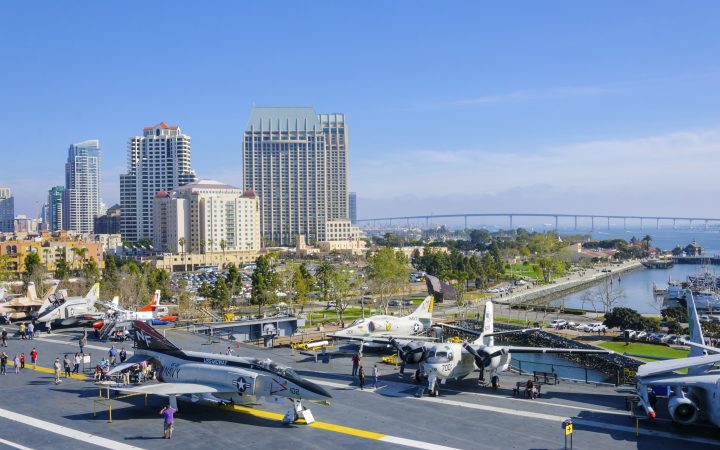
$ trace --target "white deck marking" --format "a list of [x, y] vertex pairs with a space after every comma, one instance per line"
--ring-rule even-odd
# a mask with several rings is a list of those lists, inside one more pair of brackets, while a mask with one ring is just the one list
[[32, 449], [24, 446], [7, 440], [0, 438], [0, 444], [4, 444], [10, 447], [16, 448], [22, 450], [34, 450]]
[[[406, 398], [453, 406], [536, 419], [560, 423], [568, 417], [551, 414], [540, 413], [522, 410], [470, 403], [435, 397], [424, 397], [419, 398], [412, 396]], [[692, 436], [685, 436], [663, 431], [645, 429], [641, 427], [639, 431], [642, 435], [686, 441], [717, 446], [720, 445], [720, 441], [714, 439]], [[637, 432], [634, 427], [572, 417], [574, 424], [592, 428], [607, 429], [635, 434]], [[602, 413], [619, 414], [613, 411], [594, 410], [573, 406], [562, 405], [546, 402], [541, 402], [548, 405]], [[349, 388], [347, 384], [336, 383], [318, 379], [309, 379], [317, 384], [340, 388]], [[485, 394], [477, 394], [484, 396], [517, 401], [522, 399], [510, 398]], [[383, 386], [401, 385], [401, 383], [383, 382]], [[367, 389], [361, 392], [373, 393], [374, 389]], [[443, 447], [418, 447], [431, 449]], [[533, 399], [526, 401], [536, 403]], [[630, 415], [619, 413], [623, 415]]]
[[54, 423], [41, 420], [30, 416], [24, 415], [4, 409], [0, 409], [0, 420], [7, 419], [57, 434], [105, 448], [112, 449], [135, 450], [140, 448], [102, 437], [71, 428], [65, 427]]
[[[79, 351], [79, 346], [77, 342], [64, 341], [60, 340], [43, 337], [37, 337], [36, 335], [35, 339], [42, 342], [47, 342], [68, 345], [77, 347]], [[84, 346], [84, 348], [94, 349], [99, 350], [105, 351], [105, 352], [109, 351], [110, 347], [105, 347], [89, 344]], [[125, 351], [129, 354], [133, 353], [132, 349], [128, 350]], [[119, 347], [123, 347], [120, 345], [115, 347], [119, 352]], [[133, 343], [129, 342], [129, 346]], [[110, 344], [115, 346], [115, 343]], [[123, 344], [122, 342], [117, 344]]]
[[400, 438], [400, 437], [386, 435], [378, 440], [381, 441], [415, 448], [419, 449], [432, 450], [457, 450], [456, 448], [424, 442], [411, 439]]

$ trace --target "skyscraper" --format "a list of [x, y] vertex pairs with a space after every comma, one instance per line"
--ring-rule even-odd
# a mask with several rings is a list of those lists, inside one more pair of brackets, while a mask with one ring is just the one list
[[45, 229], [53, 232], [65, 229], [63, 226], [63, 201], [65, 189], [63, 186], [54, 186], [48, 191], [47, 210], [44, 218], [45, 224]]
[[3, 187], [4, 188], [0, 188], [0, 232], [10, 232], [14, 231], [14, 198], [12, 195], [11, 189]]
[[152, 207], [155, 194], [161, 191], [170, 191], [178, 187], [195, 181], [196, 177], [190, 163], [190, 137], [182, 133], [178, 126], [170, 126], [163, 122], [157, 125], [144, 128], [142, 136], [131, 137], [128, 143], [127, 158], [128, 174], [120, 176], [121, 224], [121, 234], [126, 241], [135, 242], [142, 238], [153, 239]]
[[295, 107], [291, 108], [253, 108], [244, 136], [243, 149], [243, 178], [245, 188], [254, 190], [260, 198], [262, 237], [277, 245], [293, 245], [296, 235], [304, 235], [308, 241], [321, 241], [325, 239], [327, 221], [348, 218], [348, 155], [346, 126], [343, 114], [317, 114], [312, 107]]
[[355, 225], [357, 221], [357, 194], [354, 192], [350, 192], [349, 195], [349, 218], [352, 224]]
[[100, 144], [98, 140], [88, 140], [69, 146], [68, 157], [65, 169], [65, 188], [62, 209], [63, 216], [62, 221], [62, 228], [82, 233], [93, 233], [94, 219], [100, 212]]

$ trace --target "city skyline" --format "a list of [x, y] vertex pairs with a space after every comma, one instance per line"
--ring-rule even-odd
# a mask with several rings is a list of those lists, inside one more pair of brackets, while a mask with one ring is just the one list
[[[350, 188], [363, 206], [359, 218], [385, 215], [493, 211], [513, 209], [520, 211], [550, 210], [575, 213], [718, 215], [708, 199], [720, 194], [720, 181], [713, 174], [720, 161], [720, 114], [718, 110], [720, 71], [714, 57], [720, 50], [716, 35], [720, 6], [713, 2], [696, 2], [678, 9], [673, 2], [582, 4], [563, 2], [549, 6], [525, 2], [510, 6], [458, 2], [455, 8], [432, 8], [404, 1], [385, 6], [382, 18], [360, 5], [326, 4], [308, 19], [303, 38], [330, 59], [321, 71], [288, 71], [286, 67], [309, 65], [304, 54], [292, 52], [281, 60], [271, 51], [297, 39], [289, 31], [304, 6], [291, 3], [207, 5], [179, 2], [163, 10], [168, 20], [161, 23], [136, 13], [137, 8], [89, 2], [71, 10], [53, 2], [30, 2], [5, 5], [9, 20], [1, 33], [20, 36], [31, 19], [38, 32], [30, 39], [3, 39], [0, 47], [17, 69], [0, 74], [4, 101], [0, 108], [0, 122], [6, 130], [2, 150], [8, 166], [33, 168], [5, 173], [0, 184], [13, 189], [16, 213], [35, 217], [35, 201], [43, 203], [50, 187], [63, 184], [62, 147], [92, 135], [103, 143], [102, 197], [108, 206], [120, 202], [118, 176], [125, 172], [125, 142], [138, 128], [163, 121], [180, 125], [193, 136], [193, 167], [201, 177], [242, 185], [242, 134], [252, 106], [313, 106], [319, 111], [342, 111], [351, 125]], [[272, 8], [278, 31], [269, 35], [258, 22], [235, 26], [239, 17], [260, 16]], [[183, 60], [183, 71], [156, 70], [167, 55], [168, 42]], [[192, 38], [173, 25], [181, 22], [203, 32]], [[76, 71], [79, 55], [94, 64], [94, 71]], [[137, 101], [154, 91], [163, 92], [163, 101]], [[62, 26], [69, 19], [86, 24], [81, 30]], [[266, 48], [252, 46], [258, 35], [267, 35]], [[673, 177], [683, 181], [669, 185], [655, 180]], [[137, 71], [138, 58], [151, 69]], [[371, 34], [364, 25], [370, 19], [375, 25]], [[347, 15], [357, 19], [350, 22], [336, 20]], [[44, 132], [34, 132], [40, 122]]]

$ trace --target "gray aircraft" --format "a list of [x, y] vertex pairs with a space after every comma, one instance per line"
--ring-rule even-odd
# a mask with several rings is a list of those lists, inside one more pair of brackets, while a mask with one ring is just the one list
[[[653, 386], [669, 386], [672, 392], [668, 400], [668, 409], [673, 422], [686, 425], [705, 420], [720, 428], [720, 371], [716, 366], [720, 361], [720, 349], [705, 345], [693, 295], [688, 289], [684, 295], [687, 303], [690, 340], [684, 342], [691, 346], [689, 357], [648, 363], [641, 365], [637, 370], [638, 397], [649, 418], [654, 419], [657, 415], [650, 401], [649, 388]], [[687, 368], [687, 374], [680, 374], [675, 371]]]
[[292, 369], [267, 359], [230, 356], [208, 353], [182, 350], [169, 341], [148, 324], [135, 320], [132, 325], [132, 334], [136, 348], [135, 353], [128, 361], [113, 368], [107, 375], [115, 374], [143, 361], [150, 363], [156, 370], [158, 383], [153, 382], [135, 387], [116, 385], [112, 388], [121, 391], [168, 396], [173, 407], [177, 407], [176, 396], [190, 396], [191, 400], [225, 404], [235, 404], [252, 403], [261, 398], [274, 399], [286, 398], [293, 403], [293, 409], [287, 413], [295, 421], [301, 416], [309, 423], [313, 420], [310, 411], [300, 403], [304, 400], [313, 401], [322, 401], [332, 397], [325, 389], [301, 377]]

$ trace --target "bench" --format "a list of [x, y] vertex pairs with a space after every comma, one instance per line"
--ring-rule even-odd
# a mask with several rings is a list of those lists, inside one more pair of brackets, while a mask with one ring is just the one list
[[[518, 381], [513, 389], [513, 396], [516, 397], [520, 397], [521, 392], [525, 392], [526, 385], [526, 381]], [[537, 397], [541, 397], [541, 389], [542, 385], [535, 384], [535, 388], [537, 392]]]
[[533, 371], [533, 379], [536, 384], [540, 383], [545, 384], [558, 384], [558, 378], [556, 373], [552, 372]]

